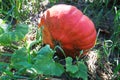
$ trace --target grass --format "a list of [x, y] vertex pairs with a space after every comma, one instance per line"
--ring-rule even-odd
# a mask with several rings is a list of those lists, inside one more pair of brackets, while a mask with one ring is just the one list
[[[53, 58], [54, 52], [55, 54], [55, 49], [52, 50], [49, 46], [50, 45], [42, 46], [42, 39], [41, 37], [43, 32], [36, 27], [38, 26], [33, 24], [38, 22], [33, 19], [37, 14], [37, 17], [39, 12], [40, 6], [42, 9], [42, 5], [38, 4], [42, 1], [40, 0], [31, 0], [33, 1], [25, 0], [8, 0], [6, 1], [0, 0], [0, 79], [4, 80], [17, 79], [38, 79], [42, 79], [54, 77], [64, 78], [69, 80], [79, 78], [86, 80], [91, 77], [93, 77], [93, 79], [101, 79], [98, 74], [97, 71], [105, 72], [107, 76], [111, 73], [109, 69], [113, 70], [112, 71], [112, 75], [111, 79], [120, 79], [120, 48], [120, 12], [120, 8], [119, 3], [115, 0], [112, 2], [108, 1], [110, 0], [105, 0], [105, 2], [102, 0], [90, 2], [81, 2], [75, 1], [75, 2], [67, 0], [63, 1], [62, 3], [71, 4], [74, 5], [84, 12], [83, 13], [91, 18], [95, 24], [97, 32], [99, 33], [98, 35], [96, 44], [93, 50], [97, 50], [98, 55], [98, 59], [97, 64], [98, 68], [96, 71], [96, 77], [91, 76], [87, 68], [86, 63], [84, 59], [80, 60], [77, 60], [73, 65], [73, 60], [70, 56], [65, 59], [59, 59], [55, 57], [53, 60]], [[47, 7], [57, 4], [62, 2], [58, 0], [50, 0], [50, 4]], [[61, 60], [62, 62], [63, 60], [65, 65], [61, 64]], [[109, 67], [111, 68], [105, 68], [107, 67], [105, 66]], [[81, 71], [84, 70], [83, 72]]]

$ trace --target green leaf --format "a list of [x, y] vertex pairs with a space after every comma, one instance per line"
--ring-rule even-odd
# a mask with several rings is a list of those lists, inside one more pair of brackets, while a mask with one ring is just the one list
[[73, 74], [78, 71], [78, 67], [76, 65], [72, 65], [72, 58], [71, 57], [67, 57], [66, 60], [66, 71]]
[[5, 71], [7, 66], [8, 66], [8, 64], [3, 62], [0, 62], [0, 72], [1, 72]]
[[87, 76], [88, 76], [87, 72], [87, 68], [85, 64], [81, 61], [79, 61], [77, 62], [78, 68], [79, 69], [76, 73], [72, 74], [69, 74], [73, 77], [78, 78], [82, 78], [83, 80], [87, 80]]
[[[7, 80], [9, 78], [5, 76], [13, 76], [13, 73], [11, 72], [9, 63], [1, 62], [0, 63], [0, 74], [5, 74], [0, 76], [0, 80]], [[6, 79], [2, 79], [5, 78], [6, 77]]]
[[56, 52], [52, 50], [49, 45], [46, 45], [46, 46], [42, 48], [38, 51], [38, 55], [41, 55], [39, 56], [44, 55], [42, 56], [49, 55], [51, 58], [54, 54]]
[[120, 20], [120, 10], [118, 10], [116, 14], [114, 20], [115, 18], [115, 22]]
[[10, 30], [6, 32], [3, 33], [1, 30], [0, 39], [0, 44], [3, 45], [9, 45], [13, 42], [22, 40], [24, 37], [28, 32], [28, 25], [24, 24], [17, 24], [15, 30], [10, 31]]
[[77, 61], [77, 64], [74, 64], [73, 66], [72, 61], [73, 59], [70, 57], [68, 57], [64, 60], [66, 60], [66, 73], [67, 71], [69, 75], [74, 78], [82, 78], [83, 80], [87, 80], [87, 68], [85, 64], [81, 61]]
[[8, 34], [10, 33], [4, 33], [0, 35], [0, 44], [3, 45], [7, 45], [7, 44], [11, 43], [11, 39], [12, 39], [10, 35]]
[[61, 76], [61, 75], [64, 71], [64, 69], [62, 65], [58, 63], [56, 63], [53, 59], [54, 52], [51, 48], [50, 50], [50, 47], [51, 46], [47, 45], [41, 49], [38, 53], [38, 57], [37, 55], [35, 63], [33, 66], [33, 67], [36, 71], [38, 74], [50, 75]]
[[2, 29], [0, 26], [0, 36], [3, 32], [4, 33], [3, 27]]
[[117, 74], [118, 71], [120, 71], [120, 64], [119, 64], [115, 67], [114, 72], [114, 74]]
[[28, 57], [27, 52], [25, 48], [22, 48], [16, 51], [15, 52], [12, 56], [11, 59], [11, 65], [17, 69], [24, 68], [22, 67], [26, 68], [31, 66], [30, 62], [29, 64], [28, 61]]

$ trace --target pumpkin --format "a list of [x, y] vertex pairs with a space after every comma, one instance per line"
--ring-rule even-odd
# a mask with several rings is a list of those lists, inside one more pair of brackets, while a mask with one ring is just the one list
[[[57, 4], [59, 5], [54, 5], [54, 6], [48, 9], [44, 12], [42, 17], [40, 19], [40, 23], [38, 25], [39, 27], [44, 26], [43, 33], [43, 43], [45, 44], [49, 44], [53, 49], [58, 43], [64, 51], [66, 55], [66, 56], [70, 56], [74, 58], [80, 54], [80, 50], [83, 50], [83, 55], [86, 55], [86, 52], [94, 46], [96, 39], [96, 31], [93, 22], [85, 15], [78, 9], [75, 7], [71, 5], [61, 4]], [[58, 54], [61, 55], [63, 54]]]

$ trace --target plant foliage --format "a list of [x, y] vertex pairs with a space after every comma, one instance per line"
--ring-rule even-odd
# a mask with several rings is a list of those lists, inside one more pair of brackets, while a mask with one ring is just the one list
[[56, 51], [54, 51], [51, 49], [50, 49], [49, 45], [47, 45], [41, 49], [40, 50], [38, 53], [38, 56], [35, 58], [36, 60], [33, 66], [37, 73], [39, 74], [52, 75], [61, 76], [61, 75], [64, 71], [64, 69], [62, 65], [58, 63], [53, 60], [53, 56], [55, 52]]
[[[15, 27], [7, 25], [6, 26], [2, 26], [2, 23], [0, 26], [0, 45], [10, 45], [12, 42], [16, 42], [22, 40], [24, 37], [28, 32], [28, 25], [24, 24], [17, 24]], [[6, 28], [5, 29], [5, 27], [6, 27]]]
[[83, 64], [85, 63], [81, 61], [77, 61], [75, 65], [72, 64], [72, 58], [71, 57], [67, 57], [66, 60], [66, 72], [68, 72], [70, 76], [74, 77], [75, 78], [82, 78], [83, 80], [87, 80], [87, 75], [88, 77], [87, 72], [87, 68], [85, 64]]

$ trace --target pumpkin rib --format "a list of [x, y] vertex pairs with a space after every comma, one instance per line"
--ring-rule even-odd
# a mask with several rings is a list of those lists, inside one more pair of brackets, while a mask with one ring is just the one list
[[[91, 47], [93, 46], [90, 46], [90, 43], [94, 45], [95, 44], [95, 40], [91, 40], [87, 39], [89, 40], [84, 40], [83, 42], [79, 41], [81, 40], [73, 41], [74, 44], [71, 46], [77, 45], [75, 44], [80, 44], [76, 46], [78, 47], [81, 49], [81, 50], [87, 48], [88, 50], [88, 47], [86, 47], [84, 46], [89, 45], [89, 49]], [[65, 43], [67, 44], [60, 44], [65, 46], [71, 44], [69, 43]], [[96, 35], [93, 35], [89, 37], [94, 37]], [[83, 48], [79, 47], [80, 46], [85, 47]], [[71, 48], [73, 48], [72, 46]], [[87, 38], [88, 38], [88, 37], [87, 36]], [[87, 41], [87, 42], [86, 43], [86, 41]], [[69, 47], [69, 49], [70, 49], [70, 48]]]
[[94, 40], [91, 44], [84, 46], [80, 47], [81, 50], [86, 50], [91, 48], [94, 47], [95, 43]]
[[[79, 39], [79, 37], [82, 37], [81, 39], [84, 38], [88, 37], [89, 35], [91, 35], [93, 32], [94, 31], [94, 28], [92, 30], [90, 30], [90, 32], [87, 32], [88, 33], [88, 35], [85, 34], [86, 31], [85, 32], [82, 32], [82, 30], [80, 31], [81, 28], [79, 27], [80, 24], [79, 24], [80, 20], [78, 21], [78, 24], [76, 24], [75, 29], [73, 28], [73, 30], [71, 30], [71, 33], [68, 33], [68, 37], [70, 35], [71, 36], [71, 34], [74, 36], [73, 41], [74, 41], [74, 39]], [[72, 34], [73, 32], [74, 34]], [[84, 28], [83, 28], [84, 31]], [[92, 23], [92, 24], [94, 24]], [[76, 28], [78, 28], [76, 29]], [[80, 32], [78, 33], [78, 32]], [[78, 34], [76, 35], [76, 34]], [[78, 36], [80, 36], [78, 37]], [[84, 34], [85, 34], [85, 35]]]
[[[72, 11], [73, 9], [68, 12], [72, 14], [75, 14], [76, 10]], [[61, 18], [64, 17], [65, 19], [68, 19], [65, 17], [64, 16], [67, 16], [68, 14], [67, 15], [64, 14], [64, 16], [62, 16]], [[66, 29], [67, 27], [63, 27], [63, 30], [68, 30]], [[58, 21], [60, 20], [58, 19]], [[63, 24], [62, 22], [61, 24]], [[79, 10], [77, 12], [79, 11], [80, 12]], [[63, 34], [64, 34], [64, 31]], [[75, 7], [74, 7], [75, 8]], [[71, 12], [72, 12], [72, 13]], [[82, 14], [82, 13], [81, 13]], [[62, 14], [61, 14], [62, 15]], [[76, 16], [76, 15], [75, 16]], [[64, 21], [63, 22], [64, 22]], [[57, 22], [56, 22], [57, 23]], [[69, 22], [68, 23], [69, 23]], [[70, 22], [71, 23], [71, 22]]]
[[[81, 27], [82, 26], [81, 28], [80, 26], [82, 36], [82, 38], [88, 37], [90, 33], [91, 34], [94, 30], [94, 25], [84, 14], [82, 18], [81, 18], [79, 23]], [[89, 24], [89, 25], [88, 26], [88, 24]]]
[[80, 40], [82, 42], [90, 43], [90, 41], [95, 41], [97, 39], [93, 37], [97, 36], [96, 35], [96, 31], [92, 32], [89, 36], [88, 34], [88, 37], [86, 37]]
[[[70, 37], [72, 37], [72, 36], [76, 36], [77, 33], [77, 30], [78, 30], [79, 33], [79, 29], [76, 30], [76, 29], [73, 30], [66, 30], [70, 32], [67, 32], [67, 35], [66, 32], [64, 32], [64, 36], [61, 37], [60, 39], [59, 39], [60, 41], [64, 41], [66, 43], [66, 42], [71, 43], [72, 41], [69, 40]], [[75, 22], [74, 24], [78, 24], [79, 25], [79, 23], [77, 21], [80, 19], [78, 18], [79, 19], [74, 21]], [[74, 28], [80, 28], [75, 26], [75, 25]], [[73, 24], [72, 24], [73, 25]], [[68, 27], [69, 28], [69, 27]], [[66, 39], [67, 38], [67, 39]], [[66, 41], [67, 40], [67, 41]], [[70, 41], [70, 42], [69, 41]]]
[[[82, 38], [79, 38], [80, 36], [79, 34], [74, 36], [75, 37], [75, 39], [70, 40], [71, 42], [68, 42], [68, 41], [63, 40], [64, 42], [63, 45], [65, 45], [64, 43], [66, 43], [66, 44], [70, 44], [71, 42], [75, 42], [76, 45], [75, 39], [79, 41], [81, 45], [80, 46], [83, 46], [88, 44], [91, 43], [90, 39], [93, 39], [95, 35], [92, 35], [92, 34], [96, 34], [96, 31], [94, 31], [94, 28], [89, 35], [86, 36], [86, 37], [83, 37], [83, 34], [82, 33], [80, 33], [83, 38], [83, 39]], [[79, 36], [77, 39], [75, 36]], [[88, 41], [86, 43], [83, 42]], [[90, 35], [92, 35], [91, 37]], [[67, 38], [69, 40], [69, 38]], [[90, 39], [87, 38], [90, 38]], [[95, 41], [95, 40], [92, 40]], [[75, 33], [75, 32], [74, 32]], [[68, 35], [69, 35], [69, 34]], [[64, 38], [63, 38], [64, 39]], [[67, 43], [66, 43], [67, 42]], [[83, 44], [83, 45], [82, 45]]]

